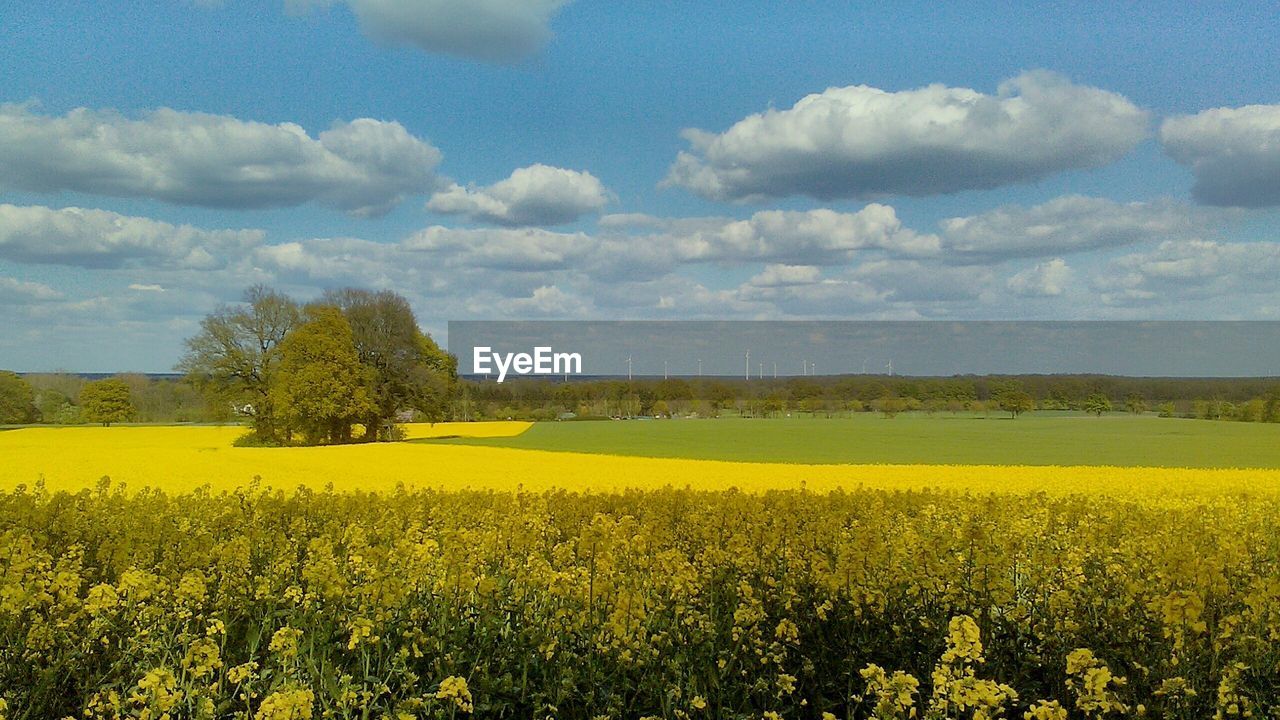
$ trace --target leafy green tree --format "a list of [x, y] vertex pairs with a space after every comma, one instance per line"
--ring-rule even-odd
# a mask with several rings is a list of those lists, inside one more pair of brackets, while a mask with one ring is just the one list
[[350, 442], [353, 434], [353, 426], [376, 411], [368, 389], [369, 373], [359, 360], [352, 338], [352, 330], [341, 310], [332, 306], [318, 305], [307, 309], [305, 322], [293, 329], [279, 345], [279, 366], [270, 393], [272, 404], [285, 428], [285, 441], [295, 429], [310, 444]]
[[1002, 410], [1010, 413], [1011, 417], [1015, 418], [1022, 413], [1033, 410], [1035, 405], [1033, 397], [1025, 391], [1022, 383], [1014, 380], [992, 382], [991, 400]]
[[906, 410], [907, 405], [905, 400], [895, 395], [887, 395], [871, 403], [874, 407], [882, 413], [885, 418], [894, 418], [898, 414]]
[[1003, 411], [1009, 412], [1011, 417], [1015, 418], [1023, 412], [1028, 412], [1034, 409], [1034, 400], [1029, 393], [1022, 390], [1011, 390], [1002, 393], [995, 399], [999, 408]]
[[786, 411], [787, 407], [785, 399], [778, 392], [772, 392], [763, 399], [761, 405], [761, 414], [765, 417], [780, 415]]
[[[659, 400], [674, 401], [686, 401], [693, 398], [693, 392], [691, 387], [687, 381], [679, 378], [670, 378], [658, 382], [654, 390], [656, 396]], [[562, 387], [571, 387], [569, 384]]]
[[1265, 395], [1262, 420], [1265, 422], [1280, 422], [1280, 385], [1270, 389]]
[[1099, 393], [1093, 393], [1087, 397], [1083, 405], [1083, 409], [1087, 412], [1099, 416], [1112, 410], [1112, 404], [1110, 400], [1106, 395]]
[[1258, 397], [1237, 405], [1235, 409], [1236, 415], [1236, 419], [1245, 422], [1258, 422], [1263, 420], [1265, 409], [1265, 399]]
[[1128, 412], [1135, 414], [1140, 414], [1144, 413], [1149, 409], [1146, 400], [1140, 395], [1135, 393], [1128, 396], [1125, 401], [1125, 407]]
[[111, 378], [87, 383], [80, 392], [79, 402], [84, 420], [91, 423], [99, 423], [106, 427], [113, 423], [126, 422], [135, 416], [136, 410], [132, 401], [130, 389], [126, 383], [116, 378]]
[[733, 407], [737, 398], [737, 393], [733, 387], [726, 383], [717, 381], [713, 381], [706, 384], [703, 388], [702, 399], [706, 400], [714, 407], [719, 410], [725, 410]]
[[420, 330], [408, 301], [398, 294], [388, 291], [373, 292], [354, 288], [326, 292], [325, 302], [339, 308], [347, 321], [358, 360], [366, 370], [371, 408], [362, 420], [367, 430], [365, 438], [370, 441], [394, 439], [394, 421], [400, 412], [410, 410], [433, 422], [443, 420], [447, 415], [456, 378], [456, 361]]
[[0, 424], [19, 424], [35, 422], [39, 416], [34, 403], [34, 393], [29, 383], [17, 374], [9, 371], [0, 371]]
[[208, 393], [217, 401], [231, 404], [252, 418], [254, 433], [261, 442], [278, 442], [281, 438], [276, 422], [276, 412], [271, 391], [279, 364], [279, 347], [288, 333], [300, 322], [301, 312], [294, 300], [263, 286], [256, 286], [246, 291], [243, 306], [219, 308], [201, 322], [201, 331], [187, 341], [187, 352], [178, 367], [194, 385]]
[[42, 388], [35, 393], [35, 404], [39, 413], [40, 422], [55, 424], [77, 424], [82, 422], [80, 411], [69, 396], [54, 388]]

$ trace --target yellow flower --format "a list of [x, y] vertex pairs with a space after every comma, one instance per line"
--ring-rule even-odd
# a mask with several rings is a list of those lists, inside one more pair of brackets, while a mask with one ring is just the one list
[[177, 680], [171, 672], [163, 668], [156, 668], [146, 672], [130, 696], [130, 700], [137, 708], [141, 717], [158, 717], [170, 712], [184, 697], [183, 691], [177, 689]]
[[114, 587], [108, 584], [99, 584], [89, 589], [85, 603], [85, 608], [88, 613], [96, 616], [114, 608], [119, 604], [119, 596]]
[[313, 713], [314, 696], [311, 690], [302, 688], [286, 688], [275, 692], [265, 697], [254, 716], [254, 720], [311, 720]]
[[381, 638], [373, 633], [373, 623], [369, 620], [365, 618], [358, 618], [349, 624], [350, 635], [347, 647], [350, 651], [362, 644], [377, 644]]
[[208, 637], [195, 640], [188, 649], [181, 664], [195, 679], [201, 679], [222, 667], [218, 644]]
[[251, 661], [250, 662], [231, 667], [227, 672], [227, 680], [233, 684], [240, 684], [255, 678], [258, 667], [258, 663]]
[[291, 659], [296, 657], [298, 653], [298, 642], [303, 634], [301, 630], [286, 626], [277, 630], [273, 635], [268, 648], [272, 652], [284, 659]]
[[464, 712], [470, 713], [473, 709], [473, 699], [465, 678], [458, 676], [448, 676], [442, 680], [435, 695], [437, 699], [451, 701], [456, 707]]
[[1024, 720], [1068, 720], [1069, 715], [1066, 709], [1057, 701], [1045, 701], [1041, 700], [1033, 704], [1023, 715]]

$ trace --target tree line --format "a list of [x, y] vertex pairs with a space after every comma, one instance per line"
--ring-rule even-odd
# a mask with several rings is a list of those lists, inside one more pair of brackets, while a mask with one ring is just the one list
[[600, 379], [562, 381], [524, 377], [499, 384], [474, 380], [460, 380], [450, 415], [458, 419], [511, 419], [542, 420], [560, 418], [697, 415], [704, 417], [728, 414], [749, 417], [772, 417], [792, 413], [831, 417], [856, 412], [878, 412], [890, 416], [905, 412], [1000, 412], [1015, 415], [1034, 410], [1071, 410], [1099, 414], [1115, 411], [1138, 413], [1157, 412], [1163, 416], [1280, 422], [1280, 381], [1273, 378], [1138, 378], [1084, 375], [905, 377], [861, 375], [744, 380], [740, 378]]
[[[135, 388], [152, 389], [156, 385], [146, 376], [134, 374], [96, 380], [65, 374], [40, 374], [24, 377], [10, 371], [0, 371], [0, 424], [80, 424], [87, 423], [107, 425], [136, 420], [139, 416], [139, 409], [135, 399]], [[150, 397], [153, 393], [144, 391], [138, 395]]]

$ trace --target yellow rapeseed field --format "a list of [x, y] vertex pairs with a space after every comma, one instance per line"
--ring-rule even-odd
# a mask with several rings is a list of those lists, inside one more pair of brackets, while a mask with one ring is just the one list
[[[0, 431], [0, 719], [175, 720], [389, 720], [487, 718], [554, 720], [942, 720], [1158, 718], [1232, 720], [1280, 716], [1280, 495], [1277, 471], [1082, 467], [822, 466], [651, 459], [417, 443], [274, 449], [232, 447], [242, 429], [225, 427], [76, 427]], [[414, 437], [523, 432], [523, 423], [411, 426]]]
[[[178, 494], [205, 485], [217, 490], [248, 486], [256, 476], [264, 486], [287, 489], [302, 486], [317, 489], [392, 491], [397, 487], [450, 489], [541, 490], [556, 488], [589, 491], [675, 487], [709, 491], [731, 488], [754, 492], [803, 488], [813, 492], [862, 488], [900, 490], [929, 488], [958, 491], [1104, 495], [1153, 502], [1232, 495], [1269, 496], [1280, 494], [1280, 469], [1166, 469], [1097, 467], [773, 464], [610, 456], [422, 443], [401, 443], [300, 448], [243, 448], [231, 446], [244, 428], [228, 426], [32, 428], [0, 432], [0, 489], [33, 484], [42, 479], [50, 490], [76, 490], [94, 486], [103, 475], [134, 490], [147, 486]], [[529, 426], [521, 422], [408, 425], [409, 438], [456, 436], [492, 437], [518, 434]]]

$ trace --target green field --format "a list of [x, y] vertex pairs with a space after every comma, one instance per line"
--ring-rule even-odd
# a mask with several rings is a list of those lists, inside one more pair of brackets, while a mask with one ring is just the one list
[[573, 452], [765, 462], [820, 463], [903, 463], [1151, 466], [1280, 468], [1280, 425], [1164, 418], [1116, 414], [1100, 417], [1054, 413], [1029, 414], [1015, 419], [999, 417], [905, 414], [889, 419], [870, 413], [842, 419], [764, 419], [642, 420], [538, 423], [517, 437], [425, 441]]

